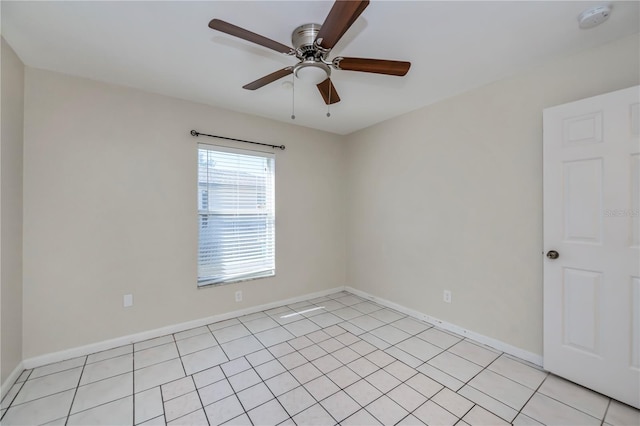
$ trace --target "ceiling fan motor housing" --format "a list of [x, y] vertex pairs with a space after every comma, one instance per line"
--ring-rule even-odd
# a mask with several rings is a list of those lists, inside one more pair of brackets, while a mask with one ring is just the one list
[[323, 58], [324, 54], [329, 52], [320, 52], [315, 44], [316, 38], [322, 26], [318, 24], [311, 23], [309, 24], [305, 24], [298, 27], [292, 32], [292, 42], [293, 46], [296, 51], [296, 56], [303, 60], [313, 58]]

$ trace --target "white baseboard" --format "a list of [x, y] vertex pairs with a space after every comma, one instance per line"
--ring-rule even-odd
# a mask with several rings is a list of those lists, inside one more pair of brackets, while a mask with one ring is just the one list
[[541, 367], [543, 364], [543, 357], [539, 355], [514, 346], [504, 342], [461, 327], [456, 325], [430, 316], [387, 300], [382, 298], [377, 297], [363, 291], [347, 286], [346, 285], [345, 290], [361, 297], [365, 298], [413, 317], [470, 339], [503, 352]]
[[24, 369], [23, 362], [20, 362], [9, 375], [5, 381], [0, 385], [0, 400], [4, 398], [7, 393], [14, 384]]
[[354, 288], [348, 286], [335, 288], [256, 306], [168, 326], [99, 342], [26, 359], [16, 368], [2, 385], [2, 397], [13, 384], [23, 369], [29, 369], [53, 363], [110, 349], [117, 347], [183, 331], [240, 316], [254, 313], [326, 295], [345, 290], [361, 297], [365, 298], [441, 328], [469, 338], [483, 344], [536, 365], [542, 367], [542, 356], [511, 345], [496, 339], [463, 328], [454, 324], [441, 320]]
[[[250, 314], [322, 296], [345, 290], [345, 286], [342, 286], [274, 302], [225, 313], [195, 320], [146, 331], [69, 349], [26, 359], [21, 363], [21, 368], [28, 369], [34, 368], [48, 364], [62, 361], [80, 356], [84, 356], [125, 345], [179, 332], [236, 317]], [[4, 383], [3, 388], [4, 393]]]

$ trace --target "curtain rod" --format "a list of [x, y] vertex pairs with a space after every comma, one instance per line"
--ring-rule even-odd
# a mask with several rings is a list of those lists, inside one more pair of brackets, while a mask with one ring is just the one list
[[239, 139], [231, 138], [227, 137], [208, 134], [201, 133], [195, 130], [191, 130], [190, 133], [193, 137], [203, 136], [234, 141], [265, 146], [273, 148], [278, 148], [282, 150], [285, 150], [285, 145], [274, 145], [256, 142]]

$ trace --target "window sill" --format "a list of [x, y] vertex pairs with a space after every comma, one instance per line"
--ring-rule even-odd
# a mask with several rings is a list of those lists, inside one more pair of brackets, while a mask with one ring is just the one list
[[252, 281], [267, 278], [271, 278], [276, 276], [274, 272], [272, 274], [256, 276], [255, 277], [232, 279], [234, 280], [218, 281], [205, 281], [197, 283], [197, 289], [203, 289], [222, 286], [230, 284], [240, 283], [241, 282]]

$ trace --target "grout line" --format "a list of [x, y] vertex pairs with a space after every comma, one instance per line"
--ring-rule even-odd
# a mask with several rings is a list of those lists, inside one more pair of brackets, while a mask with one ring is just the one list
[[[533, 393], [527, 400], [520, 409], [514, 418], [514, 420], [521, 414], [523, 409], [525, 408], [532, 398], [536, 395], [543, 384], [547, 379], [549, 377], [549, 373], [547, 373], [546, 377], [542, 380]], [[533, 419], [536, 420], [537, 422], [537, 419]]]
[[[515, 419], [524, 407], [533, 396], [537, 392], [533, 392], [531, 395], [520, 409], [515, 408], [491, 395], [490, 395], [483, 391], [474, 387], [474, 386], [468, 384], [466, 385], [491, 399], [508, 408], [517, 412], [513, 419]], [[475, 401], [471, 401], [500, 418], [511, 423], [514, 420], [508, 420], [487, 408], [478, 403], [475, 403]], [[468, 400], [470, 398], [464, 397]]]
[[[70, 388], [58, 391], [42, 396], [23, 402], [19, 404], [13, 404], [12, 403], [11, 408], [22, 406], [26, 404], [46, 398], [51, 396], [60, 394], [77, 388], [78, 387], [73, 387], [71, 388]], [[9, 407], [4, 410], [7, 412]]]
[[[199, 401], [200, 399], [201, 406], [191, 411], [181, 415], [171, 420], [171, 422], [174, 422], [182, 418], [192, 414], [200, 410], [202, 410], [204, 413], [207, 420], [207, 424], [210, 425], [210, 423], [207, 416], [201, 401], [198, 391], [197, 387], [195, 391], [191, 391], [177, 397], [171, 399], [166, 402], [191, 394], [189, 393], [195, 393], [197, 394]], [[165, 417], [165, 423], [167, 423], [166, 418], [166, 414]], [[192, 376], [188, 376], [186, 377], [190, 377]], [[195, 382], [194, 385], [195, 387]]]
[[[36, 380], [50, 376], [54, 374], [62, 373], [65, 372], [78, 368], [82, 367], [87, 364], [86, 363], [86, 359], [85, 362], [81, 365], [77, 365], [69, 368], [65, 368], [61, 370], [52, 372], [47, 374], [44, 374], [40, 376], [32, 378], [30, 377], [34, 370], [35, 369], [32, 369], [28, 376], [28, 378], [24, 380], [25, 381], [21, 383], [25, 383], [29, 380]], [[66, 360], [45, 365], [40, 367], [45, 367], [51, 365], [53, 365], [71, 360], [72, 359], [78, 359], [83, 357], [81, 356], [77, 357]], [[87, 358], [89, 357], [87, 356], [83, 356]], [[17, 384], [17, 382], [13, 384]]]
[[[173, 343], [177, 353], [178, 353], [178, 358], [182, 367], [183, 371], [185, 375], [184, 377], [188, 377], [191, 376], [186, 373], [186, 369], [183, 362], [181, 353], [175, 340], [175, 336], [173, 335], [171, 335], [174, 340], [173, 339]], [[206, 348], [202, 350], [205, 350], [209, 348]], [[194, 386], [195, 388], [195, 384], [194, 382]]]
[[[130, 355], [133, 357], [134, 352], [132, 351], [133, 352], [118, 355], [113, 357], [107, 358], [106, 359], [92, 362], [87, 362], [86, 366], [88, 367], [93, 366], [100, 363], [113, 362], [113, 360], [117, 359], [118, 358], [122, 358], [126, 357]], [[86, 357], [88, 358], [91, 354]], [[136, 370], [134, 368], [132, 371]]]
[[[459, 419], [454, 426], [460, 424], [460, 422], [464, 422], [463, 421], [468, 424], [465, 420], [463, 420], [466, 415], [470, 413], [469, 412], [473, 410], [474, 407], [479, 406], [481, 409], [482, 407], [472, 401], [470, 401], [472, 404], [471, 408], [464, 413]], [[496, 415], [488, 410], [487, 410], [489, 413]], [[512, 422], [508, 422], [511, 424], [512, 424]]]
[[[163, 414], [162, 412], [162, 415], [166, 426], [167, 420], [167, 419], [165, 407], [165, 402], [162, 387], [162, 385], [158, 385], [158, 386], [160, 393], [161, 402]], [[169, 383], [171, 382], [166, 382]]]
[[[466, 385], [472, 386], [468, 384], [471, 382], [471, 381], [485, 370], [488, 368], [486, 367], [482, 367], [480, 371], [479, 371], [470, 378], [468, 380], [464, 381], [448, 373], [443, 370], [441, 370], [450, 376], [454, 378], [463, 383], [463, 385], [460, 389]], [[450, 352], [449, 353], [447, 349], [445, 352], [447, 352], [454, 356], [466, 361], [470, 362], [472, 362], [460, 356]], [[431, 364], [429, 364], [431, 367], [436, 368], [440, 370], [440, 369], [435, 366]], [[481, 367], [480, 365], [473, 363], [471, 363], [477, 365]], [[512, 381], [516, 384], [518, 382]]]
[[130, 346], [131, 348], [131, 354], [136, 351], [134, 351], [133, 343], [123, 345], [113, 348], [93, 353], [86, 355], [87, 357], [87, 365], [97, 364], [95, 363], [107, 361], [118, 357], [124, 356], [129, 354], [130, 353], [125, 353], [117, 355], [112, 356], [108, 356], [107, 358], [96, 360], [98, 361], [89, 361], [89, 357], [93, 355], [99, 354], [111, 351], [125, 347]]
[[[490, 395], [476, 388], [469, 384], [473, 379], [484, 371], [488, 369], [488, 367], [496, 361], [502, 355], [500, 355], [485, 367], [481, 369], [481, 370], [468, 380], [465, 382], [461, 381], [463, 380], [458, 379], [447, 372], [437, 367], [430, 364], [429, 365], [433, 368], [434, 368], [463, 383], [463, 384], [458, 390], [458, 391], [454, 391], [451, 389], [449, 390], [453, 391], [456, 395], [458, 395], [471, 402], [475, 405], [480, 405], [473, 401], [471, 400], [463, 395], [462, 395], [457, 392], [461, 389], [466, 386], [468, 386], [483, 394], [501, 404], [518, 412], [514, 418], [518, 415], [520, 411], [514, 408]], [[526, 388], [531, 390], [531, 388], [529, 388], [507, 377], [504, 377], [507, 379]], [[485, 409], [489, 412], [490, 412], [498, 417], [510, 422], [513, 422], [503, 418], [490, 410], [486, 408]], [[461, 358], [466, 360], [467, 359], [466, 358], [459, 356], [453, 353], [450, 354], [455, 355]], [[441, 407], [444, 409], [449, 412], [451, 412], [444, 407]], [[465, 415], [474, 407], [472, 406], [470, 410], [469, 409]], [[441, 405], [434, 401], [434, 403], [435, 403], [440, 406]], [[445, 388], [449, 389], [446, 385]], [[448, 350], [444, 351], [448, 353]], [[534, 395], [532, 394], [530, 398], [529, 399]], [[434, 379], [432, 378], [432, 380], [436, 380]], [[467, 360], [467, 361], [472, 362], [468, 360]], [[456, 345], [451, 346], [452, 347]], [[426, 361], [425, 364], [427, 364]], [[462, 419], [462, 417], [459, 418]], [[534, 393], [535, 395], [535, 390]], [[525, 404], [526, 406], [526, 401]]]
[[[536, 388], [533, 388], [517, 381], [511, 378], [496, 371], [489, 369], [489, 365], [490, 367], [496, 361], [503, 356], [507, 356], [509, 354], [503, 353], [502, 355], [497, 358], [488, 365], [481, 371], [487, 370], [492, 373], [502, 377], [512, 382], [520, 385], [530, 390], [534, 390], [534, 394], [540, 386], [539, 384]], [[538, 371], [545, 374], [545, 379], [541, 380], [543, 381], [546, 380], [546, 376], [550, 373], [544, 371], [538, 370]], [[527, 366], [527, 367], [532, 368], [532, 367]]]
[[[503, 352], [492, 350], [487, 350], [490, 352], [496, 355], [496, 357], [490, 362], [486, 366], [475, 361], [467, 358], [464, 356], [451, 351], [451, 349], [463, 342], [467, 341], [468, 338], [466, 338], [447, 349], [447, 352], [449, 352], [454, 355], [455, 355], [483, 368], [483, 370], [485, 369], [497, 359], [504, 354], [503, 353]], [[481, 349], [486, 349], [469, 341], [469, 342], [466, 343], [472, 344], [477, 347]]]
[[[460, 420], [470, 411], [472, 410], [475, 405], [477, 405], [475, 402], [470, 400], [462, 395], [458, 394], [458, 393], [453, 391], [445, 386], [445, 387], [432, 396], [432, 397], [428, 399], [443, 409], [456, 417]], [[464, 412], [463, 416], [458, 417], [458, 415], [452, 412], [444, 406], [433, 400], [434, 397], [440, 393], [445, 389], [450, 391], [457, 395], [458, 396], [468, 401], [472, 404], [471, 408]]]
[[[30, 378], [34, 370], [35, 369], [31, 369], [29, 370], [24, 370], [22, 374], [21, 372], [21, 375], [24, 374], [25, 371], [28, 371], [27, 376], [23, 381], [22, 383], [26, 383]], [[20, 376], [19, 377], [20, 379]]]
[[[204, 410], [202, 406], [201, 408], [199, 408], [190, 412], [184, 414], [178, 417], [171, 420], [170, 422], [172, 423], [177, 421], [183, 418], [201, 410], [204, 412]], [[205, 414], [205, 418], [207, 421], [207, 425], [210, 425], [208, 418], [206, 415], [206, 411]], [[166, 417], [165, 419], [165, 424], [166, 426], [169, 422], [166, 421]], [[154, 419], [158, 417], [160, 417], [159, 416], [152, 418]]]
[[132, 421], [135, 426], [136, 422], [136, 418], [135, 416], [136, 412], [135, 408], [136, 404], [135, 380], [135, 352], [132, 346], [132, 358], [131, 356], [132, 370], [131, 372], [132, 376], [132, 402], [133, 406], [132, 411]]
[[200, 389], [202, 389], [213, 385], [224, 381], [228, 384], [230, 389], [231, 389], [232, 393], [219, 399], [215, 400], [208, 404], [204, 405], [204, 402], [203, 404], [203, 408], [204, 408], [208, 407], [229, 397], [235, 395], [235, 391], [226, 377], [223, 377], [223, 378], [212, 383], [205, 385], [200, 388], [196, 388], [199, 394]]
[[[4, 411], [0, 417], [0, 421], [2, 417], [3, 418], [7, 411], [12, 407], [15, 400], [20, 392], [24, 386], [26, 382], [26, 378], [25, 381], [18, 383], [17, 382], [13, 384], [9, 391], [10, 392], [13, 387], [18, 386], [19, 386], [19, 389], [11, 399], [10, 403], [7, 405]], [[6, 399], [6, 394], [5, 397]]]
[[604, 425], [605, 420], [612, 403], [612, 399], [610, 398], [608, 402], [607, 406], [603, 415], [601, 423], [601, 426]]
[[75, 388], [73, 397], [70, 405], [69, 408], [65, 422], [65, 426], [68, 424], [69, 418], [71, 415], [71, 411], [80, 385], [84, 371], [87, 362], [88, 356], [85, 356], [84, 364], [83, 364], [81, 372], [78, 379], [78, 382]]
[[[148, 339], [143, 341], [132, 343], [133, 349], [132, 353], [143, 351], [165, 345], [170, 343], [172, 342], [168, 342], [153, 344], [152, 346], [141, 348], [143, 349], [137, 349], [136, 346], [146, 342], [148, 342], [165, 338], [170, 337], [173, 339], [173, 335], [172, 334], [168, 334], [150, 339]], [[172, 341], [175, 342], [175, 340]], [[104, 352], [106, 351], [101, 351]]]
[[[597, 420], [601, 420], [589, 413], [581, 409], [569, 404], [568, 403], [553, 397], [537, 390], [534, 394], [538, 393], [543, 396], [547, 398], [551, 399], [570, 408]], [[610, 401], [613, 399], [607, 396], [583, 387], [572, 382], [568, 382], [578, 386], [596, 394], [602, 396], [606, 398]], [[553, 374], [548, 372], [547, 378]], [[563, 380], [567, 380], [562, 378], [561, 378]], [[546, 377], [545, 380], [546, 382]], [[606, 410], [605, 413], [606, 415]]]
[[[79, 387], [83, 387], [97, 383], [130, 373], [133, 373], [133, 371], [125, 371], [97, 380], [80, 385], [75, 386], [75, 388], [75, 389], [79, 389]], [[35, 401], [51, 396], [59, 394], [74, 389], [74, 388], [70, 388], [61, 390], [26, 401], [19, 404], [11, 405], [14, 406], [19, 406]], [[115, 400], [122, 399], [123, 398], [118, 398]], [[79, 367], [74, 368], [81, 368], [81, 366], [77, 366]], [[86, 411], [85, 409], [81, 411]], [[112, 402], [116, 400], [110, 401]]]
[[[75, 415], [89, 411], [90, 411], [99, 407], [101, 407], [126, 398], [132, 397], [132, 395], [129, 395], [121, 397], [108, 401], [99, 404], [74, 413], [72, 414]], [[68, 416], [67, 418], [67, 423], [68, 421]]]
[[[232, 394], [236, 399], [242, 408], [245, 414], [253, 426], [253, 424], [254, 424], [249, 415], [247, 410], [244, 406], [241, 399], [238, 397], [238, 393], [233, 386], [229, 380], [230, 379], [228, 378], [233, 376], [228, 376], [227, 374], [221, 366], [220, 369], [224, 377], [227, 381], [229, 385], [233, 392], [233, 394]], [[243, 389], [242, 390], [248, 389], [254, 386], [258, 384], [256, 384]], [[254, 369], [255, 374], [259, 377], [261, 377], [255, 371]], [[226, 420], [223, 422], [227, 422], [234, 419], [228, 419], [230, 420]], [[242, 356], [235, 359], [243, 358], [245, 356]], [[236, 418], [242, 415], [242, 414], [241, 414], [233, 418]], [[225, 399], [231, 396], [231, 395], [228, 396], [224, 398]], [[249, 370], [244, 370], [247, 371]]]

